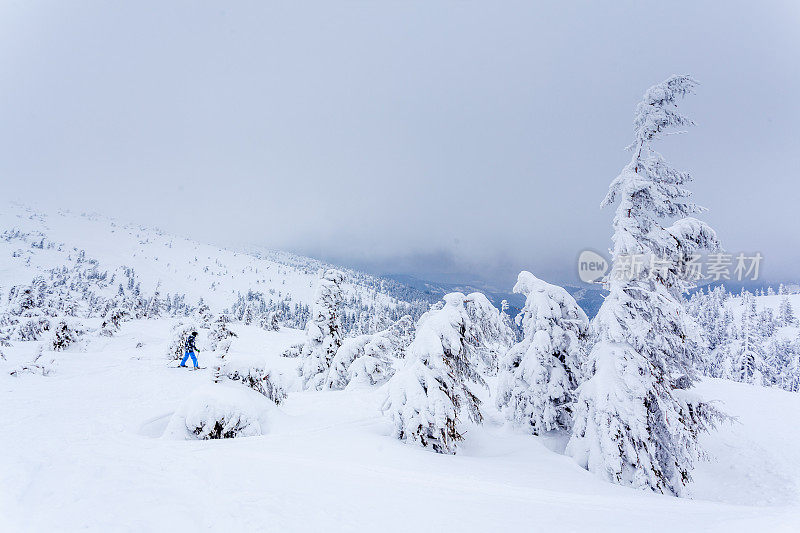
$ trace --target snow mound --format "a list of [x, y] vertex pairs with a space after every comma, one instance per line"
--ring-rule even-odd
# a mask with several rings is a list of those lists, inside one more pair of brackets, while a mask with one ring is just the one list
[[172, 417], [164, 432], [162, 438], [174, 440], [201, 440], [256, 436], [268, 433], [269, 421], [277, 409], [273, 403], [262, 395], [243, 386], [224, 383], [206, 385], [196, 389], [186, 398]]

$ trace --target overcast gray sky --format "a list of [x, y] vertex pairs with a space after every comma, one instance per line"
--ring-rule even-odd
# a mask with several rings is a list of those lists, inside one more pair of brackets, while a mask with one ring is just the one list
[[435, 278], [474, 277], [509, 285], [521, 267], [560, 282], [576, 281], [575, 260], [582, 248], [606, 249], [610, 244], [610, 210], [598, 209], [609, 182], [628, 160], [634, 107], [647, 87], [673, 74], [690, 73], [703, 84], [683, 108], [698, 123], [688, 134], [671, 137], [659, 147], [669, 161], [694, 173], [696, 198], [730, 251], [762, 251], [767, 278], [800, 279], [800, 183], [800, 2], [276, 2], [46, 2], [5, 0], [0, 5], [0, 176], [5, 194], [36, 205], [91, 209], [212, 242], [289, 249], [382, 272], [402, 272]]

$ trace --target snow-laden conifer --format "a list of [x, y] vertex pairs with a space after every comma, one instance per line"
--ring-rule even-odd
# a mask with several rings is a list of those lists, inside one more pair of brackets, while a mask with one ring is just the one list
[[439, 453], [455, 453], [457, 442], [463, 438], [462, 420], [468, 418], [476, 422], [481, 422], [480, 401], [469, 388], [468, 382], [478, 375], [469, 359], [468, 336], [469, 325], [464, 306], [465, 295], [459, 293], [452, 293], [445, 296], [443, 305], [435, 307], [423, 315], [418, 322], [415, 337], [406, 352], [406, 365], [389, 381], [389, 394], [383, 410], [393, 419], [396, 438], [430, 448]]
[[221, 313], [213, 323], [212, 328], [208, 335], [209, 345], [210, 350], [217, 351], [227, 352], [233, 339], [238, 335], [229, 329], [228, 325], [231, 321], [229, 316]]
[[350, 366], [355, 360], [364, 356], [366, 346], [371, 343], [376, 335], [371, 335], [365, 334], [347, 338], [343, 340], [341, 345], [332, 359], [328, 373], [325, 380], [324, 387], [329, 389], [338, 390], [343, 389], [350, 383]]
[[467, 313], [472, 330], [470, 336], [474, 339], [480, 339], [480, 342], [473, 343], [477, 361], [481, 363], [481, 370], [488, 375], [493, 375], [497, 373], [499, 359], [514, 343], [516, 339], [515, 332], [507, 320], [508, 316], [494, 306], [484, 294], [475, 292], [468, 295], [464, 302], [464, 306]]
[[514, 340], [518, 340], [518, 332], [513, 319], [511, 317], [508, 312], [510, 308], [509, 302], [505, 298], [501, 302], [501, 320], [506, 326], [514, 335]]
[[794, 310], [788, 297], [784, 296], [781, 300], [779, 305], [778, 316], [778, 322], [780, 326], [790, 326], [795, 325], [796, 319], [794, 314]]
[[715, 410], [687, 393], [695, 375], [691, 366], [705, 354], [699, 329], [684, 308], [684, 293], [692, 286], [686, 270], [698, 250], [718, 248], [717, 236], [708, 225], [690, 216], [703, 210], [690, 200], [689, 174], [672, 168], [651, 145], [671, 128], [693, 124], [676, 109], [677, 100], [691, 92], [697, 83], [688, 76], [675, 76], [647, 90], [636, 111], [631, 160], [612, 182], [602, 207], [618, 203], [613, 222], [612, 272], [605, 280], [609, 293], [592, 325], [595, 341], [587, 361], [588, 380], [579, 386], [573, 433], [566, 450], [580, 465], [615, 483], [681, 496], [691, 477], [694, 461], [702, 454], [697, 436], [713, 424]]
[[764, 347], [764, 338], [757, 311], [755, 298], [749, 291], [743, 298], [744, 307], [741, 320], [741, 328], [739, 332], [739, 338], [735, 343], [730, 353], [732, 360], [732, 376], [727, 376], [737, 381], [759, 385], [769, 385], [772, 381], [772, 368], [766, 358]]
[[[463, 438], [465, 421], [481, 422], [483, 418], [480, 408], [481, 402], [471, 389], [471, 384], [486, 385], [478, 370], [480, 355], [498, 342], [498, 334], [503, 331], [502, 317], [496, 308], [492, 313], [485, 305], [488, 300], [478, 292], [467, 296], [461, 293], [452, 293], [445, 296], [443, 301], [424, 314], [418, 321], [414, 338], [406, 350], [405, 365], [389, 380], [387, 397], [383, 410], [393, 420], [395, 436], [402, 440], [412, 442], [440, 453], [455, 453], [458, 442]], [[482, 322], [477, 324], [478, 316]]]
[[341, 307], [343, 299], [342, 284], [344, 277], [343, 273], [337, 270], [329, 269], [323, 275], [319, 283], [311, 316], [306, 329], [306, 341], [299, 356], [303, 359], [301, 371], [305, 388], [322, 389], [326, 379], [333, 359], [342, 342]]
[[273, 311], [266, 314], [262, 315], [260, 322], [260, 327], [267, 331], [280, 331], [280, 311]]
[[214, 319], [214, 316], [209, 307], [202, 298], [198, 301], [198, 305], [195, 314], [198, 320], [200, 327], [206, 329], [211, 327]]
[[409, 315], [403, 315], [390, 326], [389, 330], [394, 338], [397, 340], [395, 355], [395, 357], [401, 359], [405, 358], [405, 350], [414, 338], [415, 330], [415, 320]]
[[525, 295], [526, 302], [521, 312], [523, 339], [512, 347], [502, 359], [498, 382], [496, 402], [498, 407], [507, 419], [523, 425], [534, 434], [550, 430], [571, 428], [571, 405], [574, 391], [578, 384], [588, 326], [587, 316], [565, 289], [542, 281], [529, 272], [522, 271], [512, 291]]
[[377, 385], [384, 382], [394, 374], [394, 362], [404, 357], [406, 346], [410, 343], [409, 334], [414, 329], [409, 316], [403, 316], [386, 330], [373, 334], [361, 335], [344, 339], [340, 347], [332, 360], [325, 386], [330, 389], [343, 389], [352, 383], [370, 386]]

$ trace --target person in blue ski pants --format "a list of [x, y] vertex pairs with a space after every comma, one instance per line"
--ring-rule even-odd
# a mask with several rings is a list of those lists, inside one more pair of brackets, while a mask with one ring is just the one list
[[188, 337], [185, 343], [185, 355], [181, 362], [180, 367], [186, 367], [187, 360], [191, 357], [195, 370], [199, 368], [197, 359], [195, 353], [199, 351], [196, 347], [195, 340], [198, 332], [193, 331]]

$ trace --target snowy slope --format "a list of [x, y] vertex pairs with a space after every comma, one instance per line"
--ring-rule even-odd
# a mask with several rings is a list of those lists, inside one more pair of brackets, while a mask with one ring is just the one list
[[[74, 266], [82, 250], [86, 259], [97, 260], [98, 270], [114, 274], [124, 267], [134, 269], [144, 294], [151, 295], [158, 287], [163, 297], [166, 293], [186, 295], [187, 302], [193, 305], [201, 298], [214, 310], [219, 312], [236, 301], [237, 295], [253, 291], [262, 292], [271, 300], [310, 305], [320, 272], [332, 266], [315, 260], [283, 252], [244, 253], [203, 244], [167, 234], [158, 230], [129, 224], [121, 224], [102, 216], [64, 212], [46, 214], [18, 205], [0, 204], [0, 292], [5, 296], [12, 285], [30, 283], [32, 278], [48, 269]], [[408, 294], [407, 300], [426, 297], [393, 281], [381, 279], [345, 269], [344, 291], [348, 298], [359, 297], [365, 304], [385, 308], [397, 305], [397, 294]], [[116, 285], [110, 285], [109, 296], [114, 296]]]
[[[69, 351], [57, 354], [57, 372], [47, 377], [33, 375], [9, 376], [7, 369], [30, 357], [36, 343], [20, 343], [4, 350], [8, 359], [0, 362], [0, 402], [6, 415], [0, 438], [0, 531], [157, 531], [238, 530], [261, 531], [702, 531], [797, 531], [800, 526], [800, 464], [795, 457], [800, 434], [800, 395], [714, 379], [703, 380], [699, 392], [717, 400], [738, 420], [703, 439], [713, 458], [696, 469], [692, 499], [678, 499], [608, 484], [560, 454], [564, 439], [523, 435], [501, 424], [499, 414], [489, 411], [486, 424], [472, 428], [458, 456], [438, 455], [392, 439], [390, 422], [379, 414], [382, 389], [292, 393], [271, 418], [267, 435], [218, 441], [183, 441], [161, 438], [174, 410], [197, 388], [209, 386], [210, 372], [167, 368], [163, 355], [170, 337], [170, 320], [126, 322], [118, 337], [94, 339], [84, 353]], [[286, 329], [276, 333], [236, 324], [231, 326], [239, 335], [231, 349], [231, 358], [248, 354], [291, 375], [297, 360], [279, 358], [278, 353], [301, 338], [302, 332]], [[210, 356], [201, 352], [201, 362], [208, 365]]]
[[[389, 531], [675, 531], [800, 531], [800, 467], [795, 452], [800, 433], [800, 394], [706, 378], [698, 389], [706, 399], [720, 399], [722, 409], [738, 419], [702, 439], [711, 459], [696, 468], [690, 499], [679, 499], [610, 485], [563, 455], [564, 435], [532, 437], [506, 425], [485, 390], [482, 395], [485, 424], [467, 426], [466, 439], [455, 456], [439, 455], [395, 440], [390, 421], [379, 412], [386, 393], [385, 387], [300, 392], [299, 360], [280, 355], [304, 339], [304, 332], [286, 327], [276, 332], [235, 321], [228, 326], [236, 333], [225, 361], [228, 367], [266, 369], [290, 395], [277, 406], [237, 382], [211, 383], [216, 354], [209, 352], [211, 329], [200, 328], [201, 371], [177, 370], [167, 355], [177, 322], [202, 319], [193, 309], [190, 318], [155, 314], [144, 320], [130, 316], [112, 336], [102, 336], [100, 313], [50, 315], [53, 329], [62, 318], [85, 333], [64, 351], [52, 351], [52, 328], [36, 340], [0, 339], [0, 404], [5, 425], [0, 433], [0, 531], [152, 531], [241, 530], [264, 531], [372, 530]], [[324, 263], [280, 252], [226, 250], [96, 216], [61, 213], [43, 215], [21, 207], [1, 207], [0, 212], [0, 296], [5, 306], [10, 289], [52, 269], [104, 271], [123, 280], [126, 270], [134, 269], [145, 293], [184, 293], [190, 303], [202, 298], [218, 312], [232, 304], [240, 294], [255, 290], [272, 299], [310, 305]], [[193, 402], [202, 404], [216, 389], [226, 403], [244, 402], [259, 425], [245, 438], [206, 441], [184, 440]], [[403, 298], [417, 293], [392, 281], [345, 270], [346, 307], [365, 304], [382, 310], [405, 305]], [[758, 306], [777, 306], [781, 297], [761, 297]], [[42, 349], [44, 355], [32, 372], [24, 371]], [[98, 284], [113, 297], [116, 283]], [[29, 316], [9, 314], [6, 318], [23, 323]], [[800, 311], [800, 296], [794, 295], [791, 303]], [[37, 307], [31, 319], [45, 317]]]

